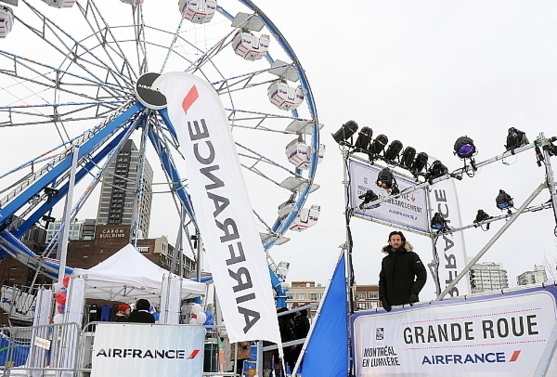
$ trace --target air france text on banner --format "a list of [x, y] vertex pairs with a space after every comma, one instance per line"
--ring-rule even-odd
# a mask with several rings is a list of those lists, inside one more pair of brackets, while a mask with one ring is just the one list
[[91, 377], [118, 376], [155, 376], [178, 377], [196, 377], [201, 375], [203, 371], [203, 359], [205, 331], [201, 326], [178, 325], [155, 326], [140, 324], [127, 324], [120, 323], [99, 323], [96, 328], [93, 347]]
[[[382, 196], [388, 196], [390, 193], [376, 185], [377, 176], [381, 168], [373, 165], [365, 164], [359, 161], [353, 159], [349, 159], [350, 189], [350, 206], [355, 209], [355, 213], [361, 216], [384, 221], [404, 226], [421, 231], [426, 233], [430, 232], [425, 189], [417, 190], [382, 203], [379, 207], [365, 210], [357, 209], [362, 200], [358, 198], [370, 189]], [[400, 191], [416, 184], [399, 176], [396, 177]]]
[[[354, 354], [357, 377], [386, 376], [441, 376], [470, 377], [480, 375], [485, 376], [508, 376], [519, 377], [534, 376], [537, 364], [547, 362], [542, 355], [546, 354], [546, 347], [552, 347], [551, 333], [557, 324], [555, 286], [546, 288], [531, 289], [527, 292], [502, 294], [421, 305], [394, 311], [390, 313], [364, 314], [358, 315], [354, 321]], [[554, 354], [547, 375], [556, 375], [557, 367]]]
[[152, 84], [166, 96], [169, 116], [176, 130], [182, 151], [186, 159], [188, 186], [198, 224], [200, 229], [229, 336], [231, 342], [250, 340], [268, 340], [276, 343], [280, 342], [280, 337], [270, 278], [261, 241], [247, 193], [229, 124], [221, 102], [213, 88], [200, 78], [183, 72], [170, 72], [162, 75]]

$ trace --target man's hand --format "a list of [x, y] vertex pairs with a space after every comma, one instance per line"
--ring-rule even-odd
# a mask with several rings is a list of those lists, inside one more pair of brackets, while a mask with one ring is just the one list
[[412, 304], [419, 301], [418, 295], [415, 293], [411, 293], [409, 299], [409, 300], [410, 305], [414, 305]]

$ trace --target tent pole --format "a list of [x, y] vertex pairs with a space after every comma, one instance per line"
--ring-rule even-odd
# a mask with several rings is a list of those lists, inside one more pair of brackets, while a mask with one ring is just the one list
[[70, 173], [68, 191], [66, 198], [64, 213], [63, 226], [58, 245], [58, 256], [60, 261], [58, 275], [58, 283], [61, 283], [65, 274], [67, 255], [67, 251], [72, 208], [74, 186], [75, 186], [76, 173], [79, 155], [79, 146], [73, 145], [72, 162]]

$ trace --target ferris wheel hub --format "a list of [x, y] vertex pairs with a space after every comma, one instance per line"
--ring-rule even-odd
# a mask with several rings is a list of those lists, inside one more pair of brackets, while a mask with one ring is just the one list
[[149, 109], [159, 110], [167, 107], [166, 97], [157, 89], [152, 87], [153, 82], [161, 75], [157, 73], [150, 72], [142, 75], [137, 81], [135, 87], [135, 91], [138, 101]]

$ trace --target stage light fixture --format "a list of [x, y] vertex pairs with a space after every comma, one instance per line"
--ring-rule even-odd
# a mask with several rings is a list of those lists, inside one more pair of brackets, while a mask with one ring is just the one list
[[[363, 194], [358, 197], [359, 199], [363, 199], [362, 203], [358, 207], [363, 210], [365, 205], [378, 199], [380, 197], [371, 190], [367, 190], [366, 193]], [[365, 209], [371, 209], [379, 207], [379, 204], [378, 204], [371, 207]]]
[[454, 145], [454, 152], [459, 158], [464, 159], [473, 157], [477, 152], [477, 150], [472, 139], [466, 136], [460, 136], [456, 141]]
[[430, 181], [434, 179], [438, 178], [444, 175], [448, 174], [448, 168], [444, 165], [438, 160], [437, 160], [433, 162], [433, 163], [427, 171], [427, 172], [425, 176], [426, 181]]
[[395, 162], [396, 159], [399, 155], [403, 147], [402, 143], [398, 140], [393, 140], [385, 152], [384, 155], [385, 160]]
[[47, 215], [44, 215], [40, 218], [44, 221], [45, 221], [47, 227], [49, 222], [50, 223], [51, 223], [56, 221], [57, 220], [53, 217]]
[[[483, 210], [481, 209], [480, 208], [477, 212], [477, 214], [475, 220], [472, 222], [477, 225], [474, 226], [477, 227], [478, 227], [480, 223], [484, 221], [493, 218]], [[488, 223], [487, 222], [486, 227], [484, 230], [489, 230], [489, 228], [490, 224]]]
[[390, 190], [391, 194], [395, 195], [399, 193], [398, 185], [394, 176], [392, 172], [389, 168], [383, 168], [378, 174], [376, 182], [377, 186], [386, 190]]
[[416, 149], [410, 146], [409, 146], [404, 149], [404, 150], [402, 154], [401, 161], [400, 160], [401, 167], [408, 169], [411, 169], [413, 164], [416, 153]]
[[547, 141], [547, 142], [543, 147], [544, 150], [547, 150], [550, 156], [557, 156], [557, 146], [553, 144], [557, 139], [557, 137], [553, 136], [555, 137], [548, 138]]
[[359, 151], [367, 151], [372, 138], [373, 132], [371, 128], [366, 126], [364, 126], [359, 132], [354, 147]]
[[416, 176], [427, 166], [428, 159], [428, 155], [424, 152], [419, 152], [416, 156], [411, 168], [411, 172]]
[[383, 151], [385, 147], [388, 142], [388, 138], [387, 136], [383, 134], [379, 134], [373, 141], [370, 146], [369, 150], [370, 154], [374, 155], [378, 155], [379, 154]]
[[339, 130], [333, 134], [332, 135], [334, 139], [337, 143], [342, 145], [346, 144], [346, 140], [352, 137], [352, 136], [358, 129], [358, 125], [355, 121], [351, 120], [343, 124]]
[[9, 217], [2, 223], [0, 223], [0, 232], [4, 231], [7, 228], [11, 225], [13, 217]]
[[431, 228], [437, 230], [441, 232], [442, 231], [447, 230], [447, 222], [443, 216], [440, 213], [436, 212], [431, 220]]
[[514, 206], [513, 198], [503, 190], [501, 189], [500, 188], [498, 196], [496, 198], [496, 202], [497, 208], [502, 210], [505, 209], [509, 209]]
[[514, 155], [514, 150], [523, 146], [530, 144], [526, 136], [525, 132], [519, 130], [513, 127], [508, 129], [508, 133], [505, 147], [507, 151], [511, 151]]
[[47, 198], [46, 202], [49, 204], [53, 196], [58, 196], [59, 192], [59, 190], [51, 187], [46, 187], [45, 186], [44, 191], [47, 196]]

